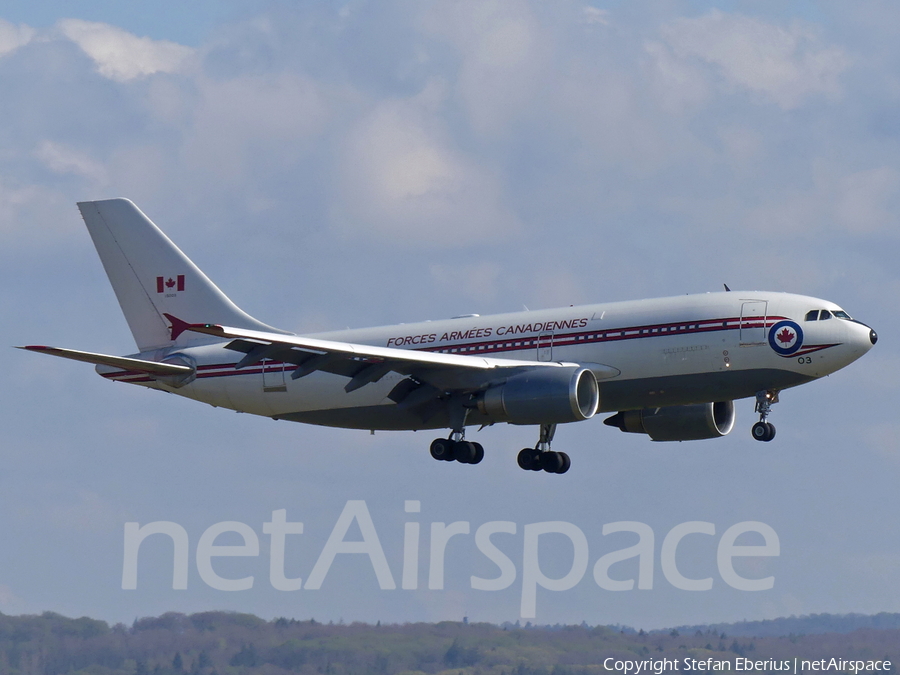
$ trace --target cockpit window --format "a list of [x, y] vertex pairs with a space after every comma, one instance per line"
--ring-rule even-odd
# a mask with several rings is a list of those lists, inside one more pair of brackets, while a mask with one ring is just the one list
[[832, 318], [832, 316], [843, 319], [852, 321], [852, 318], [847, 313], [842, 310], [834, 310], [830, 311], [825, 309], [819, 310], [814, 309], [807, 312], [805, 316], [806, 321], [826, 320]]

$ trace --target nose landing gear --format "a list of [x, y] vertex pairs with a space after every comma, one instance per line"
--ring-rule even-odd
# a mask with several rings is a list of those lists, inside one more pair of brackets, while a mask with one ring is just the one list
[[765, 390], [756, 393], [756, 399], [755, 410], [760, 416], [760, 420], [752, 426], [751, 432], [754, 439], [760, 441], [768, 442], [774, 439], [776, 432], [774, 425], [768, 422], [767, 419], [770, 412], [771, 405], [778, 402], [778, 391]]

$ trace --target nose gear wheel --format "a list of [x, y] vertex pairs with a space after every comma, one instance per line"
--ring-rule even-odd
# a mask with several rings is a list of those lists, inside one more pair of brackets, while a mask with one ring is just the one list
[[776, 432], [775, 426], [767, 421], [770, 411], [771, 406], [779, 400], [777, 391], [769, 390], [757, 392], [756, 397], [755, 411], [760, 415], [759, 421], [752, 426], [751, 432], [754, 439], [759, 441], [768, 442], [774, 439]]

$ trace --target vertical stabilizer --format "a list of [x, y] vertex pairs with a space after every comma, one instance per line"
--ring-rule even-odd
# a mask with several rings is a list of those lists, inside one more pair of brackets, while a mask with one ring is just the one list
[[[256, 320], [241, 310], [148, 218], [128, 199], [112, 199], [100, 201], [78, 202], [78, 206], [138, 347], [141, 352], [174, 345], [169, 322], [164, 315], [169, 314], [191, 323], [215, 323], [250, 329], [271, 331], [276, 330]], [[199, 337], [188, 332], [177, 341], [184, 344]]]

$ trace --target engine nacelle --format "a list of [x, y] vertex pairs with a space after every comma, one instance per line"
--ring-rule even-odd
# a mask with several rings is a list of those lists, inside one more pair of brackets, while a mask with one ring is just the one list
[[482, 393], [477, 400], [478, 411], [498, 421], [526, 425], [563, 423], [586, 420], [594, 415], [599, 405], [599, 389], [595, 375], [587, 368], [575, 366], [539, 368], [510, 377], [505, 383], [491, 388]]
[[735, 419], [735, 413], [733, 401], [708, 403], [624, 411], [604, 420], [604, 424], [617, 427], [625, 432], [647, 434], [655, 441], [673, 441], [696, 440], [720, 437], [729, 433], [733, 427]]

